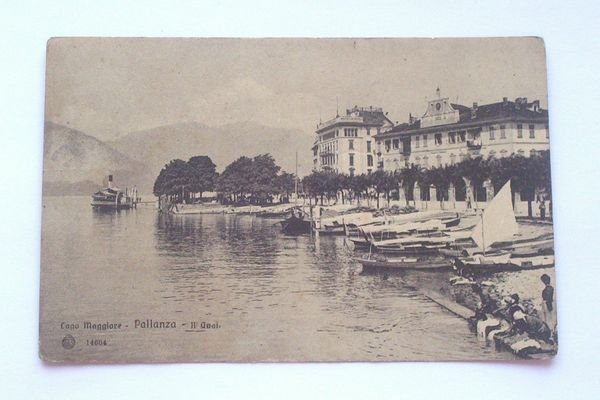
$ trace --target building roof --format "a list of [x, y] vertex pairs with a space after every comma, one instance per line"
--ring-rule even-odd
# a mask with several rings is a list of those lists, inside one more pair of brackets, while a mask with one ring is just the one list
[[318, 133], [326, 130], [338, 125], [369, 126], [382, 126], [386, 124], [393, 125], [393, 122], [387, 117], [382, 108], [376, 107], [361, 107], [355, 106], [352, 108], [346, 110], [346, 114], [339, 117], [339, 115], [332, 119], [318, 124], [316, 132]]
[[370, 125], [377, 125], [379, 126], [385, 124], [386, 122], [391, 123], [393, 122], [388, 119], [381, 108], [375, 108], [355, 107], [346, 111], [348, 116], [354, 112], [358, 112], [358, 115], [363, 118], [363, 123]]
[[[473, 108], [458, 104], [450, 104], [454, 109], [459, 111], [459, 121], [451, 124], [439, 125], [423, 128], [425, 130], [436, 130], [440, 128], [448, 129], [453, 126], [457, 126], [479, 124], [490, 121], [506, 119], [521, 120], [548, 120], [548, 110], [539, 108], [539, 101], [528, 103], [526, 98], [518, 98], [514, 101], [505, 100], [500, 102], [482, 105], [478, 105], [474, 102]], [[421, 129], [420, 119], [409, 123], [404, 123], [396, 125], [391, 129], [378, 136], [385, 136], [396, 133], [412, 132]]]

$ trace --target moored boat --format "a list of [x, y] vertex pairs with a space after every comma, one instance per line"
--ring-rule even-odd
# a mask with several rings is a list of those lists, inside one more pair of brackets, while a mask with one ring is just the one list
[[311, 232], [312, 225], [312, 221], [309, 219], [305, 219], [303, 214], [301, 210], [298, 210], [298, 215], [293, 211], [291, 212], [291, 216], [285, 220], [280, 221], [282, 228], [282, 232], [286, 235], [296, 235], [307, 234]]
[[452, 269], [452, 266], [449, 260], [444, 258], [438, 257], [433, 258], [429, 257], [382, 257], [372, 258], [356, 258], [355, 260], [362, 264], [364, 272], [375, 270], [383, 270], [408, 271], [412, 270], [429, 271], [447, 271]]
[[137, 190], [135, 187], [131, 191], [127, 189], [124, 191], [113, 185], [113, 175], [108, 175], [108, 183], [107, 187], [92, 194], [92, 199], [91, 206], [96, 210], [117, 210], [134, 208], [140, 199], [137, 196]]

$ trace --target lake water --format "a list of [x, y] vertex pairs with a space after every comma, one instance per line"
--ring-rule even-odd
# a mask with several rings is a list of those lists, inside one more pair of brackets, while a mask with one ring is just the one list
[[[231, 215], [160, 215], [152, 206], [112, 213], [95, 213], [89, 205], [89, 197], [45, 197], [44, 202], [42, 253], [41, 340], [46, 358], [59, 360], [132, 361], [267, 361], [402, 360], [501, 359], [513, 357], [480, 344], [465, 322], [429, 300], [401, 276], [362, 275], [362, 265], [352, 260], [353, 253], [342, 237], [285, 237], [280, 233], [277, 220]], [[85, 321], [94, 323], [117, 322], [124, 326], [119, 331], [99, 331], [82, 328]], [[149, 319], [156, 321], [176, 321], [177, 329], [146, 329], [135, 326]], [[60, 343], [68, 332], [77, 340], [74, 349], [64, 349]], [[190, 325], [192, 321], [218, 324], [218, 329], [203, 329]], [[107, 345], [89, 346], [88, 340], [105, 339]], [[438, 279], [430, 272], [420, 280]]]

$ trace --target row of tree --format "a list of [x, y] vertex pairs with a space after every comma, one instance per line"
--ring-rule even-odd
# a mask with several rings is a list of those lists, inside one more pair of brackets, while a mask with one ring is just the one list
[[180, 203], [194, 202], [197, 196], [201, 199], [204, 192], [217, 191], [223, 203], [237, 203], [246, 202], [260, 204], [271, 202], [275, 196], [280, 196], [284, 201], [295, 189], [295, 176], [283, 171], [276, 165], [272, 155], [264, 154], [253, 158], [241, 157], [229, 164], [221, 174], [217, 173], [216, 166], [208, 156], [195, 156], [186, 161], [179, 159], [173, 160], [162, 169], [154, 183], [153, 192], [156, 197], [167, 196], [172, 201]]
[[548, 151], [541, 151], [530, 157], [515, 155], [504, 158], [468, 158], [457, 164], [425, 169], [414, 164], [392, 172], [379, 170], [373, 173], [351, 176], [334, 172], [330, 170], [316, 171], [303, 179], [304, 194], [322, 203], [324, 199], [340, 198], [342, 202], [348, 199], [357, 199], [360, 205], [361, 198], [369, 201], [374, 198], [379, 208], [380, 194], [389, 202], [393, 195], [397, 199], [402, 187], [407, 203], [415, 199], [413, 191], [416, 182], [420, 190], [422, 200], [429, 200], [429, 187], [436, 187], [436, 200], [441, 201], [448, 200], [448, 191], [451, 184], [455, 188], [457, 200], [465, 200], [466, 190], [464, 177], [468, 179], [475, 190], [473, 194], [475, 201], [485, 199], [484, 182], [489, 179], [496, 192], [511, 178], [513, 192], [520, 192], [522, 198], [529, 202], [529, 214], [531, 215], [531, 203], [535, 198], [535, 192], [544, 191], [547, 200], [551, 197], [550, 159]]
[[[454, 186], [457, 200], [465, 200], [466, 190], [464, 178], [468, 179], [474, 188], [474, 200], [485, 200], [484, 182], [489, 180], [496, 192], [511, 178], [513, 191], [521, 193], [522, 198], [529, 202], [529, 213], [532, 214], [531, 203], [539, 190], [543, 190], [547, 198], [551, 197], [550, 160], [549, 151], [541, 151], [530, 157], [515, 155], [504, 158], [468, 158], [457, 164], [425, 169], [414, 164], [392, 172], [379, 170], [373, 173], [352, 176], [335, 172], [331, 170], [315, 171], [302, 180], [302, 195], [323, 203], [325, 199], [341, 199], [342, 203], [353, 200], [370, 202], [373, 198], [379, 208], [381, 194], [389, 204], [392, 198], [398, 199], [401, 188], [407, 203], [413, 200], [415, 183], [420, 188], [421, 200], [429, 200], [430, 187], [436, 187], [436, 201], [447, 201], [450, 185]], [[215, 165], [208, 156], [191, 157], [187, 162], [179, 159], [173, 160], [162, 169], [154, 184], [154, 195], [159, 196], [167, 195], [175, 202], [193, 202], [198, 193], [201, 200], [203, 192], [216, 191], [223, 203], [243, 203], [262, 204], [272, 202], [276, 195], [284, 202], [295, 189], [295, 176], [280, 170], [271, 155], [265, 154], [251, 158], [243, 156], [229, 164], [221, 174], [217, 173]]]

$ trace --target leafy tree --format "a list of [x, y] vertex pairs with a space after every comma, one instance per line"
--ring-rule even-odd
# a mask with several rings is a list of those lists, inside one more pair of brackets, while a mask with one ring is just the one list
[[435, 186], [437, 195], [437, 200], [440, 200], [440, 207], [446, 199], [447, 201], [447, 194], [450, 184], [452, 180], [453, 173], [452, 169], [455, 168], [452, 166], [445, 167], [435, 167], [430, 169], [425, 172], [425, 174], [429, 183]]
[[363, 195], [369, 201], [368, 191], [370, 186], [369, 181], [369, 176], [364, 174], [356, 175], [349, 178], [348, 182], [348, 186], [350, 190], [354, 193], [358, 201], [358, 205], [360, 205], [360, 200]]
[[296, 185], [296, 175], [292, 174], [282, 171], [280, 175], [277, 177], [276, 184], [277, 189], [279, 193], [282, 198], [289, 199], [290, 195], [295, 191]]
[[191, 170], [187, 162], [179, 159], [175, 159], [165, 166], [160, 172], [154, 184], [153, 191], [156, 196], [167, 195], [176, 200], [183, 202], [186, 195], [186, 188], [190, 185], [189, 181], [191, 174]]
[[415, 182], [418, 182], [423, 172], [421, 168], [415, 164], [411, 164], [411, 165], [400, 170], [399, 177], [402, 183], [403, 187], [405, 191], [406, 205], [409, 205], [409, 200], [415, 200], [413, 190]]
[[250, 193], [251, 187], [251, 172], [253, 165], [252, 159], [242, 156], [228, 165], [218, 179], [216, 187], [218, 192], [220, 192], [226, 196], [230, 196], [234, 202], [240, 201], [245, 198], [246, 194]]
[[190, 177], [189, 184], [189, 188], [191, 191], [200, 193], [200, 199], [202, 199], [202, 193], [208, 191], [214, 190], [218, 174], [216, 171], [216, 166], [208, 156], [196, 156], [191, 158], [188, 162]]
[[279, 191], [277, 184], [277, 175], [280, 169], [280, 167], [276, 165], [272, 156], [268, 154], [255, 156], [252, 163], [250, 178], [250, 192], [254, 202], [261, 203], [271, 200], [273, 195]]

